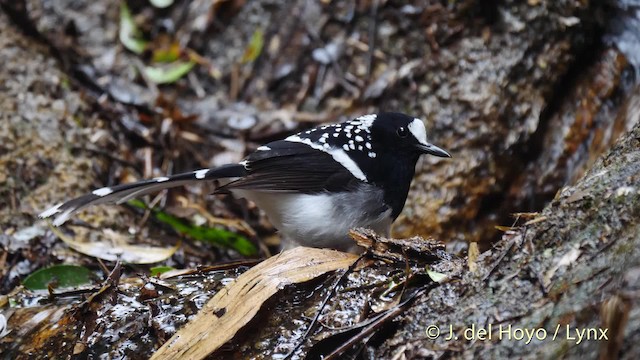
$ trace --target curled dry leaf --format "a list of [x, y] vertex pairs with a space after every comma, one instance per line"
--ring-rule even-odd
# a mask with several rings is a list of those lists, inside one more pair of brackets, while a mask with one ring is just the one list
[[166, 248], [140, 245], [116, 244], [109, 242], [94, 241], [92, 242], [80, 242], [64, 234], [57, 228], [51, 226], [51, 230], [64, 242], [71, 248], [83, 254], [104, 260], [111, 261], [121, 260], [123, 262], [133, 264], [150, 264], [162, 261], [172, 256], [179, 247], [181, 243], [179, 242], [173, 247]]
[[220, 290], [205, 306], [196, 317], [170, 339], [153, 355], [151, 359], [174, 359], [178, 358], [201, 359], [214, 351], [231, 339], [245, 325], [256, 315], [262, 304], [286, 285], [309, 281], [327, 272], [347, 268], [358, 259], [358, 255], [323, 249], [298, 247], [274, 256], [255, 266], [241, 275], [224, 289]]
[[442, 242], [429, 238], [414, 237], [406, 239], [399, 239], [387, 238], [377, 235], [373, 230], [362, 228], [350, 230], [349, 236], [360, 246], [370, 251], [374, 254], [379, 257], [397, 261], [405, 261], [407, 256], [413, 259], [419, 259], [431, 261], [440, 258], [448, 258], [449, 256], [445, 251], [445, 246]]

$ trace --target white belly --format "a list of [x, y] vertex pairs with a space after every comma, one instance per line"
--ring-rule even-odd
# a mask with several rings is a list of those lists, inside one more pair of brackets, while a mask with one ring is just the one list
[[334, 194], [325, 193], [312, 195], [295, 193], [263, 192], [237, 189], [232, 191], [237, 197], [244, 197], [252, 201], [265, 212], [272, 223], [283, 235], [283, 245], [285, 249], [299, 245], [315, 247], [327, 247], [342, 250], [350, 250], [355, 248], [355, 243], [348, 236], [349, 230], [358, 227], [369, 228], [388, 237], [392, 220], [390, 215], [391, 209], [381, 212], [383, 206], [382, 193], [375, 190], [363, 190], [359, 192]]

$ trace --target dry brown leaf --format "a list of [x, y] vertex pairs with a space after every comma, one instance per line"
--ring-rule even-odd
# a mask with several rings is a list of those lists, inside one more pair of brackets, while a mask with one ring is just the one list
[[232, 283], [217, 293], [204, 307], [191, 322], [181, 329], [154, 354], [151, 359], [202, 359], [230, 340], [236, 333], [254, 317], [264, 302], [287, 285], [311, 280], [327, 272], [348, 267], [358, 259], [357, 255], [332, 250], [298, 247], [274, 256], [255, 266], [241, 275]]
[[[50, 229], [64, 242], [72, 249], [86, 255], [104, 260], [111, 261], [121, 260], [126, 263], [133, 264], [151, 264], [166, 260], [174, 254], [181, 245], [180, 241], [173, 247], [166, 248], [141, 245], [131, 245], [118, 242], [106, 242], [100, 241], [84, 242], [78, 241], [73, 238], [66, 235], [56, 228], [50, 225]], [[105, 229], [106, 235], [116, 236], [116, 233]]]
[[479, 251], [478, 244], [477, 242], [471, 242], [469, 245], [467, 263], [468, 261], [468, 267], [470, 272], [472, 273], [476, 273], [478, 268], [477, 261], [478, 258], [480, 253]]
[[511, 231], [517, 229], [516, 227], [506, 226], [497, 225], [493, 227], [499, 231], [506, 232]]
[[349, 235], [358, 245], [368, 250], [380, 258], [384, 258], [396, 261], [406, 261], [407, 255], [414, 259], [419, 258], [429, 258], [438, 257], [438, 253], [445, 250], [445, 245], [431, 238], [424, 239], [418, 236], [406, 239], [400, 239], [386, 238], [378, 235], [372, 230], [363, 228], [351, 229]]
[[600, 336], [605, 335], [601, 332], [608, 332], [607, 336], [608, 341], [600, 341], [600, 355], [599, 359], [605, 360], [612, 359], [617, 359], [624, 343], [625, 335], [625, 330], [629, 319], [629, 315], [631, 308], [631, 303], [629, 299], [617, 294], [615, 294], [603, 301], [600, 310], [600, 318], [602, 322], [601, 326], [599, 330]]
[[527, 226], [531, 225], [541, 222], [548, 220], [546, 216], [540, 216], [528, 221], [523, 225]]

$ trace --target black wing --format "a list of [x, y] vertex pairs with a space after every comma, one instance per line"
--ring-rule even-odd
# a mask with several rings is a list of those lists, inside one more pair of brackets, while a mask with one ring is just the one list
[[247, 175], [220, 188], [216, 192], [223, 192], [235, 189], [246, 189], [263, 191], [296, 192], [312, 194], [322, 192], [340, 192], [354, 187], [361, 181], [354, 177], [349, 170], [333, 159], [331, 155], [326, 152], [312, 148], [306, 144], [282, 140], [269, 143], [246, 158]]

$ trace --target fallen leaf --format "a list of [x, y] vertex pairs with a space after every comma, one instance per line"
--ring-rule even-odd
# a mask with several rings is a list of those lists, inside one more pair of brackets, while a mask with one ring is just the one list
[[347, 268], [358, 259], [358, 255], [323, 249], [297, 247], [272, 257], [257, 265], [241, 275], [233, 282], [218, 292], [190, 322], [172, 336], [151, 358], [156, 359], [169, 359], [186, 358], [194, 360], [204, 358], [228, 341], [257, 314], [263, 303], [287, 285], [309, 281], [327, 272]]
[[64, 264], [62, 265], [56, 265], [35, 271], [24, 279], [23, 284], [28, 290], [46, 290], [51, 283], [56, 285], [52, 287], [59, 288], [74, 287], [92, 283], [92, 274], [90, 270], [81, 266]]
[[7, 321], [6, 317], [2, 314], [0, 314], [0, 338], [2, 338], [9, 334], [11, 331], [12, 330], [8, 330]]
[[399, 239], [385, 238], [378, 235], [370, 229], [359, 228], [350, 230], [349, 235], [358, 245], [370, 251], [377, 256], [392, 260], [405, 262], [408, 254], [411, 259], [422, 259], [432, 262], [437, 259], [448, 256], [445, 252], [445, 245], [442, 243], [430, 238], [413, 237], [408, 239]]
[[433, 271], [429, 269], [427, 269], [427, 274], [431, 279], [432, 280], [437, 283], [442, 283], [448, 279], [448, 276], [445, 274]]
[[[236, 233], [222, 229], [211, 227], [196, 225], [191, 224], [185, 220], [172, 215], [166, 212], [156, 209], [149, 209], [151, 212], [155, 219], [168, 225], [176, 231], [177, 233], [187, 235], [192, 238], [197, 240], [215, 245], [233, 249], [237, 251], [244, 256], [255, 256], [258, 252], [257, 247], [245, 237]], [[130, 205], [142, 209], [148, 209], [146, 205], [142, 200], [134, 199], [127, 202]]]
[[246, 48], [241, 61], [243, 63], [247, 63], [255, 61], [261, 53], [264, 43], [264, 34], [262, 29], [258, 28], [253, 34], [248, 46]]
[[172, 0], [149, 0], [152, 5], [157, 8], [164, 8], [168, 7], [172, 5], [174, 1]]
[[91, 242], [80, 242], [64, 234], [57, 228], [51, 226], [51, 230], [64, 242], [72, 249], [86, 255], [104, 260], [111, 261], [120, 260], [125, 263], [136, 264], [147, 264], [156, 263], [165, 260], [173, 255], [180, 246], [180, 240], [174, 247], [166, 248], [139, 245], [117, 244], [110, 242], [93, 241]]
[[141, 38], [141, 33], [138, 29], [132, 17], [130, 10], [124, 1], [122, 1], [120, 9], [120, 21], [119, 38], [122, 44], [129, 50], [137, 54], [141, 54], [144, 50], [146, 48], [147, 42]]
[[172, 270], [174, 270], [176, 269], [170, 266], [158, 266], [156, 267], [152, 267], [150, 268], [151, 276], [154, 276], [162, 274]]
[[524, 225], [525, 226], [533, 225], [534, 224], [548, 220], [546, 216], [540, 216], [538, 217], [533, 219], [526, 222]]
[[506, 226], [497, 225], [493, 227], [499, 231], [505, 232], [510, 231], [517, 229], [516, 227]]
[[467, 262], [469, 270], [472, 273], [476, 273], [478, 268], [477, 261], [477, 259], [479, 255], [479, 250], [477, 242], [471, 242], [469, 245]]
[[144, 67], [144, 74], [147, 79], [157, 84], [167, 84], [172, 83], [178, 80], [188, 73], [194, 66], [195, 62], [191, 61], [187, 62], [177, 61], [168, 65], [156, 66], [155, 67], [149, 66]]
[[182, 50], [179, 43], [177, 41], [173, 41], [173, 42], [165, 44], [164, 43], [157, 47], [153, 49], [152, 56], [152, 63], [170, 63], [178, 60], [181, 54]]

